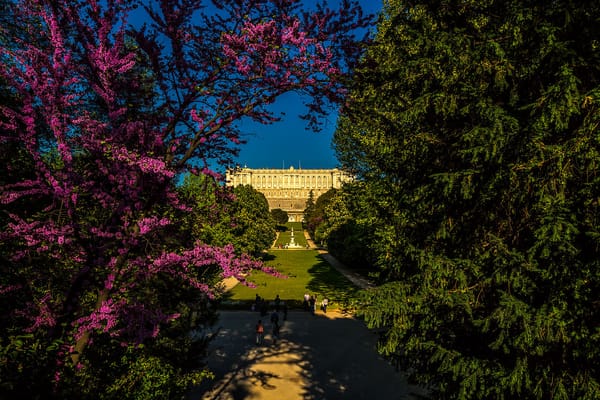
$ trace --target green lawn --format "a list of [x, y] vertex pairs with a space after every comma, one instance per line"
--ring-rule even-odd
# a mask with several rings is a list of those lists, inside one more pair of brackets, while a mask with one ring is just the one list
[[288, 278], [278, 278], [259, 272], [254, 272], [248, 279], [256, 284], [256, 288], [252, 288], [239, 284], [224, 296], [223, 305], [229, 307], [250, 307], [255, 298], [256, 294], [271, 301], [279, 294], [280, 298], [292, 308], [301, 308], [304, 293], [314, 294], [318, 296], [318, 303], [325, 297], [329, 298], [331, 308], [346, 308], [359, 289], [355, 286], [323, 259], [316, 250], [270, 250], [266, 264], [275, 268]]
[[279, 233], [275, 246], [277, 249], [280, 245], [282, 246], [286, 245], [290, 243], [291, 235], [291, 230], [293, 226], [294, 232], [294, 242], [303, 247], [307, 246], [307, 243], [303, 233], [302, 224], [299, 222], [288, 222], [286, 224], [287, 230]]

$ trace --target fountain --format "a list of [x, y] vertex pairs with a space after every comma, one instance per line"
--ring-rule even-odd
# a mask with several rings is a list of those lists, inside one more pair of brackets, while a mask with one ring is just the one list
[[291, 235], [289, 244], [286, 246], [289, 248], [301, 248], [302, 246], [298, 245], [300, 244], [295, 243], [294, 235], [294, 231], [293, 226], [291, 230]]

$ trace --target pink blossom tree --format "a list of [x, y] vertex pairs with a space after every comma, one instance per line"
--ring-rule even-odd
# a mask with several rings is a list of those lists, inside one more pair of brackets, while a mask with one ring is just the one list
[[235, 123], [246, 117], [266, 124], [278, 119], [268, 108], [281, 94], [293, 91], [310, 96], [306, 117], [310, 126], [318, 127], [319, 117], [327, 113], [327, 105], [343, 101], [345, 78], [360, 55], [362, 41], [352, 33], [370, 23], [354, 2], [343, 1], [338, 11], [319, 5], [315, 13], [300, 10], [301, 0], [158, 0], [150, 3], [122, 0], [16, 0], [5, 5], [10, 11], [10, 24], [2, 24], [0, 82], [8, 99], [0, 105], [0, 146], [6, 151], [1, 180], [0, 201], [2, 205], [0, 301], [2, 324], [2, 372], [8, 388], [18, 388], [25, 363], [42, 365], [48, 381], [37, 386], [39, 391], [46, 384], [52, 394], [65, 395], [65, 376], [78, 377], [77, 372], [94, 366], [90, 348], [111, 342], [128, 349], [160, 337], [161, 330], [176, 322], [181, 314], [177, 306], [160, 299], [163, 282], [178, 282], [179, 287], [195, 290], [198, 298], [215, 296], [214, 278], [234, 276], [242, 280], [250, 268], [265, 268], [247, 256], [238, 257], [230, 246], [218, 247], [181, 237], [177, 217], [190, 209], [177, 195], [176, 183], [181, 174], [190, 173], [220, 177], [208, 166], [230, 162], [242, 140]]

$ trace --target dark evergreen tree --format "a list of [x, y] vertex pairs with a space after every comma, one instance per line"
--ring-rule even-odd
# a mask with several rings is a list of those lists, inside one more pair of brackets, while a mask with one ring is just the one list
[[308, 222], [312, 219], [314, 213], [315, 203], [314, 198], [314, 194], [313, 190], [309, 190], [309, 196], [306, 202], [304, 213], [304, 220], [305, 226], [309, 233], [309, 234], [314, 235], [314, 231], [313, 227], [309, 226]]
[[276, 223], [280, 225], [285, 225], [286, 222], [288, 222], [289, 217], [287, 212], [281, 209], [274, 209], [270, 211], [273, 218]]
[[599, 399], [600, 311], [597, 294], [600, 289], [600, 179], [598, 164], [600, 160], [600, 110], [600, 3], [593, 1], [457, 1], [445, 0], [413, 1], [389, 0], [379, 23], [377, 37], [357, 73], [354, 87], [334, 138], [339, 159], [369, 184], [375, 238], [368, 246], [378, 254], [377, 264], [382, 270], [380, 287], [365, 294], [361, 312], [370, 326], [382, 328], [380, 352], [397, 359], [416, 381], [430, 386], [434, 398], [479, 399]]

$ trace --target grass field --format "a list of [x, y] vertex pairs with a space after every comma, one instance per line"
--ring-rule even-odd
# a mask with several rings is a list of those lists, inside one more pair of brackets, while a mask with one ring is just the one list
[[293, 226], [294, 232], [294, 242], [303, 247], [307, 246], [307, 243], [303, 233], [302, 224], [299, 222], [289, 222], [286, 224], [287, 230], [279, 233], [275, 246], [277, 248], [280, 246], [284, 246], [290, 243], [291, 234], [291, 230]]
[[322, 298], [327, 296], [331, 308], [346, 308], [359, 289], [355, 286], [323, 259], [316, 250], [271, 250], [268, 255], [266, 264], [275, 268], [288, 278], [278, 278], [259, 272], [254, 272], [248, 279], [256, 284], [256, 288], [252, 288], [239, 284], [229, 292], [225, 294], [223, 305], [231, 307], [250, 307], [254, 301], [256, 294], [272, 302], [278, 293], [280, 298], [287, 303], [290, 308], [301, 308], [304, 293], [317, 295], [319, 304]]

